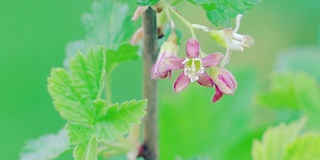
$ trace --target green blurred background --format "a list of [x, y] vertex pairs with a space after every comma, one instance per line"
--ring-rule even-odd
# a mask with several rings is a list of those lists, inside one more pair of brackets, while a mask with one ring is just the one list
[[[304, 46], [317, 47], [319, 42], [320, 9], [320, 0], [310, 0], [306, 1], [294, 0], [289, 1], [285, 0], [265, 0], [252, 10], [248, 11], [243, 18], [239, 33], [251, 35], [255, 38], [255, 45], [243, 53], [233, 53], [228, 69], [234, 73], [239, 83], [239, 88], [234, 97], [224, 97], [218, 104], [211, 104], [210, 100], [214, 90], [200, 88], [193, 84], [181, 94], [174, 94], [171, 87], [176, 74], [171, 80], [159, 81], [160, 89], [160, 135], [162, 159], [173, 159], [177, 157], [184, 157], [189, 158], [194, 156], [213, 157], [217, 159], [227, 159], [243, 151], [250, 151], [252, 137], [259, 137], [267, 125], [275, 123], [274, 117], [255, 116], [253, 107], [254, 95], [258, 88], [266, 89], [269, 85], [269, 75], [274, 68], [278, 53], [288, 48]], [[36, 138], [44, 134], [55, 133], [63, 126], [65, 122], [54, 109], [46, 87], [49, 74], [52, 67], [63, 67], [63, 61], [65, 57], [65, 47], [67, 43], [84, 37], [85, 33], [81, 20], [81, 15], [85, 12], [91, 12], [92, 0], [46, 1], [35, 0], [26, 2], [16, 1], [1, 1], [0, 10], [0, 145], [0, 160], [11, 160], [18, 159], [20, 151], [27, 139]], [[141, 60], [125, 63], [115, 70], [112, 87], [114, 102], [122, 102], [126, 100], [141, 98]], [[202, 24], [213, 27], [209, 22], [200, 7], [196, 7], [187, 2], [182, 2], [176, 6], [183, 15], [192, 22]], [[203, 33], [199, 32], [201, 44], [205, 52], [218, 51], [225, 51], [216, 46], [209, 36]], [[178, 22], [177, 27], [183, 32], [188, 31]], [[185, 44], [189, 34], [185, 34], [181, 43]], [[247, 159], [251, 155], [247, 153], [238, 159]], [[131, 10], [133, 14], [134, 3], [130, 1]], [[184, 54], [184, 46], [182, 44], [180, 54]], [[127, 82], [125, 77], [130, 77], [131, 82]], [[237, 128], [233, 126], [247, 126], [243, 128]], [[243, 150], [236, 150], [242, 145]], [[228, 139], [219, 141], [221, 137]], [[264, 112], [263, 108], [257, 112]]]

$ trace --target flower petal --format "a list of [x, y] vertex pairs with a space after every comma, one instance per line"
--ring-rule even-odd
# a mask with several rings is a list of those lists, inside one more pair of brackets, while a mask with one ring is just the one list
[[213, 66], [215, 66], [220, 63], [220, 62], [224, 56], [222, 56], [224, 55], [218, 52], [215, 53], [211, 54], [210, 54], [205, 57], [201, 59], [202, 63], [202, 66], [205, 68], [209, 68]]
[[218, 45], [222, 47], [227, 48], [227, 45], [224, 33], [224, 30], [211, 30], [209, 33], [212, 38], [216, 41]]
[[169, 78], [170, 79], [172, 75], [172, 71], [170, 70], [166, 72], [166, 75], [163, 75], [165, 76], [160, 78]]
[[237, 41], [243, 42], [245, 40], [245, 36], [237, 33], [233, 33], [233, 39]]
[[196, 39], [192, 38], [188, 40], [186, 47], [186, 53], [188, 58], [197, 58], [199, 55], [199, 51], [200, 47], [198, 41]]
[[226, 82], [225, 83], [230, 89], [235, 90], [237, 89], [237, 83], [234, 76], [228, 71], [226, 69], [225, 72], [222, 73], [222, 77], [225, 77], [222, 79]]
[[210, 76], [205, 72], [198, 74], [199, 79], [196, 81], [201, 85], [207, 87], [213, 87], [214, 85], [214, 83]]
[[167, 70], [164, 65], [163, 62], [162, 62], [165, 57], [166, 53], [167, 52], [160, 52], [157, 59], [155, 63], [152, 67], [150, 71], [151, 75], [152, 78], [155, 79], [162, 76], [159, 75], [161, 74], [167, 71]]
[[243, 15], [242, 14], [238, 14], [236, 18], [236, 29], [235, 27], [234, 32], [238, 32], [238, 31], [240, 27], [240, 25], [241, 19]]
[[182, 72], [176, 80], [174, 84], [174, 91], [176, 92], [180, 92], [187, 87], [190, 83], [190, 78], [189, 78], [186, 76], [185, 76], [183, 72]]
[[178, 70], [184, 68], [184, 64], [183, 63], [184, 59], [174, 56], [170, 57], [165, 58], [165, 61], [164, 59], [166, 67], [171, 70]]
[[227, 44], [231, 42], [232, 41], [234, 32], [233, 32], [232, 28], [227, 28], [223, 30], [224, 37], [226, 41]]
[[237, 84], [233, 75], [229, 72], [226, 70], [222, 69], [221, 68], [220, 73], [216, 79], [214, 81], [221, 91], [225, 94], [229, 95], [233, 95], [234, 94], [234, 90], [236, 90], [237, 86]]
[[243, 43], [239, 42], [241, 41], [232, 40], [229, 44], [228, 42], [228, 46], [230, 50], [240, 51], [243, 52], [244, 48], [243, 47]]
[[171, 70], [168, 70], [168, 69], [161, 72], [159, 72], [158, 67], [157, 68], [156, 64], [154, 64], [151, 69], [150, 72], [152, 80], [153, 79], [162, 78], [160, 79], [169, 78], [170, 80], [171, 76]]
[[216, 92], [212, 99], [212, 102], [216, 102], [220, 99], [222, 98], [223, 94], [222, 90], [221, 92], [220, 89], [217, 87], [219, 86], [214, 87], [216, 88]]
[[175, 56], [175, 55], [178, 50], [178, 46], [174, 43], [170, 41], [166, 41], [162, 45], [156, 61], [152, 68], [151, 68], [150, 72], [153, 79], [171, 77], [171, 69], [166, 66], [165, 62], [166, 58]]
[[248, 47], [252, 46], [254, 43], [254, 41], [252, 37], [250, 36], [248, 36], [244, 35], [245, 38], [244, 43], [245, 46]]

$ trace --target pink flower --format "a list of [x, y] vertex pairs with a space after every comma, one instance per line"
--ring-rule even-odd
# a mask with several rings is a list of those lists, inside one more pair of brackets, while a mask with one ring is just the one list
[[[173, 32], [172, 32], [167, 41], [162, 44], [159, 54], [155, 63], [151, 69], [150, 74], [151, 72], [151, 78], [155, 79], [159, 78], [163, 79], [164, 78], [170, 78], [171, 76], [171, 70], [178, 69], [184, 65], [179, 66], [179, 63], [180, 62], [168, 62], [168, 58], [171, 58], [169, 59], [173, 60], [177, 57], [176, 55], [178, 51], [177, 38], [176, 34]], [[169, 67], [168, 65], [171, 65], [168, 63], [178, 63], [178, 64], [174, 64]], [[179, 68], [174, 68], [177, 67]]]
[[222, 98], [223, 94], [229, 95], [233, 95], [235, 90], [237, 89], [237, 83], [233, 75], [228, 71], [222, 68], [214, 67], [211, 72], [212, 77], [215, 84], [216, 92], [212, 99], [212, 102], [216, 102], [220, 99]]
[[180, 92], [187, 87], [190, 83], [191, 82], [197, 81], [200, 85], [207, 87], [213, 87], [214, 83], [210, 76], [205, 72], [204, 68], [209, 68], [215, 66], [220, 62], [223, 57], [224, 56], [220, 53], [216, 53], [210, 54], [203, 58], [199, 58], [199, 54], [200, 48], [199, 44], [197, 40], [192, 38], [188, 40], [186, 47], [186, 52], [187, 58], [183, 59], [178, 57], [168, 57], [166, 60], [166, 66], [171, 69], [173, 70], [180, 69], [184, 69], [184, 70], [179, 76], [176, 80], [174, 84], [174, 91], [176, 92]]

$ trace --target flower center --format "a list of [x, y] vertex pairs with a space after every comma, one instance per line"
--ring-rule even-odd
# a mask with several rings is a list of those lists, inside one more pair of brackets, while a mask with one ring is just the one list
[[187, 58], [181, 63], [185, 65], [184, 70], [184, 75], [189, 77], [191, 81], [192, 82], [197, 81], [199, 78], [198, 74], [204, 72], [204, 67], [202, 65], [202, 61], [200, 59], [196, 58]]

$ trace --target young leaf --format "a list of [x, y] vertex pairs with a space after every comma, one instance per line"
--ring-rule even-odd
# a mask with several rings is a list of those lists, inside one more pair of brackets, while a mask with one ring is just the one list
[[259, 0], [188, 0], [196, 4], [202, 6], [203, 8], [206, 12], [208, 18], [211, 22], [212, 23], [217, 26], [220, 25], [226, 27], [230, 26], [230, 20], [231, 18], [235, 18], [238, 14], [244, 14], [246, 10], [250, 10], [261, 1]]
[[310, 134], [306, 134], [296, 139], [293, 143], [288, 146], [284, 157], [283, 160], [316, 160], [320, 159], [320, 135], [318, 134], [308, 133]]
[[139, 48], [138, 46], [133, 46], [129, 44], [125, 44], [121, 46], [115, 51], [116, 50], [107, 50], [106, 55], [106, 72], [109, 74], [118, 64], [123, 62], [132, 60], [138, 58], [137, 52]]
[[52, 134], [43, 136], [35, 140], [32, 140], [28, 141], [23, 150], [20, 157], [20, 160], [49, 160], [57, 158], [60, 155], [69, 149], [67, 133], [65, 129], [61, 129], [58, 134]]
[[137, 4], [141, 6], [150, 6], [154, 5], [160, 1], [158, 0], [137, 0]]
[[283, 158], [285, 152], [286, 146], [295, 140], [302, 129], [304, 125], [306, 119], [302, 119], [300, 120], [287, 125], [283, 124], [283, 123], [277, 126], [268, 129], [264, 134], [261, 141], [255, 140], [254, 141], [251, 154], [252, 154], [252, 156], [253, 160], [278, 160]]
[[126, 102], [122, 103], [120, 107], [119, 104], [115, 104], [108, 107], [106, 115], [100, 119], [100, 120], [97, 127], [98, 133], [98, 139], [103, 140], [101, 141], [114, 140], [118, 134], [124, 134], [130, 131], [130, 125], [139, 124], [141, 119], [145, 114], [145, 109], [147, 104], [147, 100], [133, 101], [135, 100], [128, 102]]
[[98, 145], [97, 141], [95, 137], [91, 137], [88, 141], [88, 142], [80, 144], [79, 145], [75, 147], [73, 154], [75, 160], [97, 160], [97, 153]]
[[105, 49], [101, 47], [95, 52], [92, 48], [89, 52], [87, 57], [80, 53], [78, 53], [71, 63], [70, 67], [71, 69], [71, 73], [69, 73], [65, 70], [60, 68], [52, 69], [50, 77], [48, 79], [48, 89], [51, 96], [53, 100], [54, 105], [59, 112], [62, 117], [67, 120], [71, 122], [80, 123], [86, 125], [93, 125], [96, 112], [96, 109], [93, 105], [93, 101], [99, 98], [101, 94], [103, 87], [103, 80], [105, 61]]
[[69, 43], [66, 48], [67, 55], [64, 64], [68, 69], [69, 59], [74, 56], [77, 51], [85, 52], [92, 46], [102, 45], [109, 49], [116, 49], [124, 44], [128, 45], [131, 38], [137, 27], [132, 23], [131, 19], [132, 13], [129, 12], [129, 8], [127, 4], [122, 4], [115, 1], [105, 0], [93, 2], [92, 13], [85, 14], [82, 18], [83, 23], [86, 29], [86, 38]]

